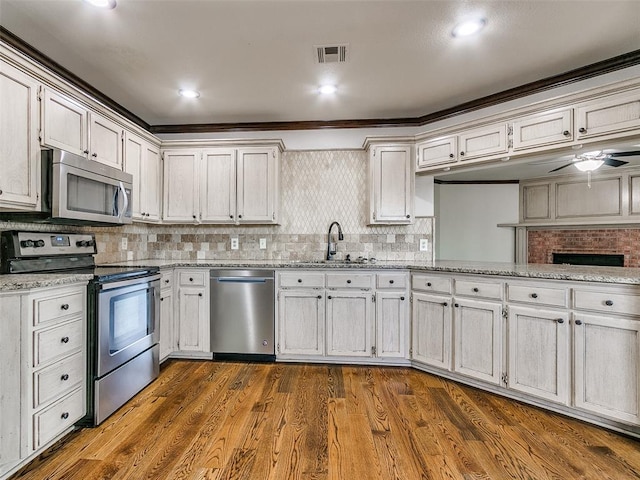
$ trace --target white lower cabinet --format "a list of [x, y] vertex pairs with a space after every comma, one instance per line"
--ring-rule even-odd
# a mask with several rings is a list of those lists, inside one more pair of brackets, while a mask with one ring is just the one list
[[577, 408], [606, 417], [640, 426], [640, 320], [607, 315], [576, 312], [573, 319], [574, 351], [574, 401]]
[[332, 356], [369, 357], [376, 354], [372, 339], [373, 331], [372, 308], [374, 297], [371, 292], [329, 291], [327, 295], [326, 319], [327, 331], [327, 355]]
[[498, 303], [456, 298], [453, 311], [454, 321], [454, 371], [473, 378], [497, 385], [502, 382], [502, 305]]
[[174, 320], [175, 356], [185, 357], [194, 354], [196, 358], [211, 358], [210, 347], [210, 322], [209, 299], [209, 270], [204, 268], [200, 269], [179, 269], [174, 270], [174, 278], [177, 284], [177, 304], [173, 313], [178, 317]]
[[451, 348], [452, 336], [452, 304], [451, 297], [421, 293], [415, 292], [413, 296], [412, 315], [412, 359], [428, 365], [448, 370], [452, 368], [452, 352]]
[[301, 355], [322, 356], [326, 353], [324, 348], [325, 330], [325, 297], [324, 292], [312, 289], [284, 290], [279, 293], [279, 327], [280, 331], [278, 353], [286, 355]]
[[376, 328], [375, 355], [384, 358], [407, 358], [408, 332], [408, 306], [409, 300], [408, 295], [404, 292], [377, 291], [375, 295], [375, 308]]
[[563, 404], [567, 404], [569, 399], [570, 373], [569, 344], [570, 332], [569, 314], [565, 311], [541, 310], [537, 308], [525, 306], [509, 306], [508, 315], [508, 357], [507, 384], [508, 388]]

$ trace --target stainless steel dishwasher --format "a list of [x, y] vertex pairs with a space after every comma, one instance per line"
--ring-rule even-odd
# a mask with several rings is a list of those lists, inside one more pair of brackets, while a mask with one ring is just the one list
[[211, 349], [215, 359], [235, 359], [255, 361], [275, 361], [275, 327], [274, 270], [257, 270], [217, 269], [210, 271], [210, 293]]

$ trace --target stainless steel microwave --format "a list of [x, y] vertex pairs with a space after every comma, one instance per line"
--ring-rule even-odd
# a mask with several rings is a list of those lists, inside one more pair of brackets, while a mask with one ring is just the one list
[[132, 223], [132, 175], [117, 169], [59, 149], [42, 150], [42, 207], [40, 212], [0, 212], [0, 219], [17, 221], [62, 224], [120, 225]]

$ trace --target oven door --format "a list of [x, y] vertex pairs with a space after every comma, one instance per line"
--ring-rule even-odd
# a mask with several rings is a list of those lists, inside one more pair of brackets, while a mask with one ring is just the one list
[[159, 320], [159, 295], [160, 275], [155, 274], [147, 277], [102, 284], [97, 296], [97, 377], [101, 377], [127, 362], [159, 342], [158, 324]]

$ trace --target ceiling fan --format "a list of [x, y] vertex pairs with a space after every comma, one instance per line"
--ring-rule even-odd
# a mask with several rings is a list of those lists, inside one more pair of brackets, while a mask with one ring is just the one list
[[613, 153], [605, 153], [602, 151], [593, 151], [591, 152], [586, 152], [575, 156], [575, 157], [571, 162], [554, 169], [549, 172], [550, 173], [563, 169], [569, 166], [574, 165], [580, 170], [584, 172], [590, 172], [599, 168], [603, 165], [607, 165], [613, 167], [618, 167], [627, 164], [628, 162], [616, 159], [616, 157], [640, 156], [640, 151], [633, 151]]

